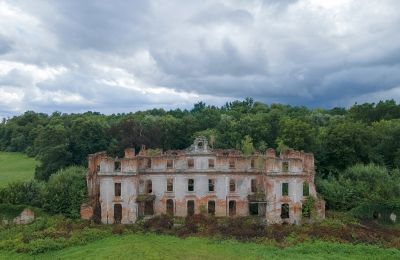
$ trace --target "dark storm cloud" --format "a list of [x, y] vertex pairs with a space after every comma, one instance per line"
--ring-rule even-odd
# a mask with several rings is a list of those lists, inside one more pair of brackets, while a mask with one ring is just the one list
[[97, 110], [108, 113], [143, 109], [153, 107], [188, 107], [201, 100], [214, 104], [222, 104], [229, 100], [251, 96], [260, 101], [324, 107], [350, 105], [354, 102], [373, 101], [384, 98], [394, 98], [400, 101], [400, 15], [397, 11], [400, 7], [400, 2], [393, 0], [376, 1], [346, 0], [328, 0], [192, 1], [77, 1], [0, 1], [0, 110], [5, 115], [16, 113], [31, 109], [48, 112], [59, 110], [66, 112], [92, 110]]

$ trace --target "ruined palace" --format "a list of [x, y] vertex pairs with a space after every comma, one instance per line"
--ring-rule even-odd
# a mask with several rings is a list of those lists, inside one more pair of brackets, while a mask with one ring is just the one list
[[94, 213], [100, 217], [102, 223], [134, 223], [139, 217], [163, 214], [168, 214], [184, 217], [188, 215], [203, 213], [218, 216], [238, 216], [257, 215], [265, 219], [268, 224], [275, 223], [291, 223], [298, 224], [305, 216], [303, 207], [307, 198], [313, 197], [315, 202], [312, 211], [315, 218], [324, 218], [325, 210], [325, 202], [317, 197], [314, 181], [315, 168], [313, 154], [291, 150], [286, 150], [277, 155], [273, 149], [268, 149], [265, 154], [256, 152], [248, 156], [236, 150], [223, 150], [211, 149], [205, 137], [198, 137], [190, 147], [184, 150], [159, 151], [147, 150], [143, 147], [137, 155], [133, 149], [126, 149], [124, 158], [112, 158], [107, 156], [105, 152], [101, 152], [89, 155], [87, 180], [90, 202], [82, 207], [81, 212], [82, 218], [90, 218]]

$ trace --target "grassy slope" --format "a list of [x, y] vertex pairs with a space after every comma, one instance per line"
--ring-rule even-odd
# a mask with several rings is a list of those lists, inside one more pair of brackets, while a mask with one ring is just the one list
[[32, 179], [34, 175], [34, 170], [37, 163], [33, 158], [30, 158], [25, 155], [21, 153], [0, 152], [0, 187], [4, 187], [9, 183], [15, 181], [22, 181]]
[[[270, 245], [266, 245], [251, 243], [243, 243], [231, 241], [226, 241], [220, 242], [207, 239], [194, 237], [183, 239], [169, 236], [149, 234], [129, 234], [131, 235], [115, 236], [109, 237], [89, 244], [84, 246], [77, 246], [54, 252], [35, 256], [41, 259], [264, 259], [268, 258], [285, 259], [394, 259], [400, 259], [400, 250], [392, 249], [384, 249], [374, 246], [360, 245], [340, 244], [329, 242], [319, 242], [300, 244], [296, 246], [282, 249]], [[11, 253], [7, 252], [0, 252], [0, 259], [12, 259], [16, 258], [20, 259], [29, 258], [29, 255]]]

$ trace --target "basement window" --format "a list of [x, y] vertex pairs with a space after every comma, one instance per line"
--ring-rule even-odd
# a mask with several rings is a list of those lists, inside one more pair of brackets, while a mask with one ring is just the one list
[[121, 171], [121, 162], [117, 161], [115, 162], [114, 163], [114, 171], [119, 172]]
[[289, 184], [287, 183], [282, 183], [282, 196], [288, 196], [289, 194]]

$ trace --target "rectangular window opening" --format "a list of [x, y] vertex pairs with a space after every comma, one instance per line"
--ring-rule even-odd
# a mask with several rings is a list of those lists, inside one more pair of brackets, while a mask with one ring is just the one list
[[209, 192], [214, 192], [215, 190], [215, 180], [213, 179], [209, 179], [208, 182], [208, 188]]
[[187, 162], [188, 168], [194, 168], [194, 159], [188, 159]]
[[289, 183], [282, 183], [282, 196], [288, 196], [289, 194]]
[[146, 192], [147, 194], [151, 194], [152, 192], [152, 180], [147, 180], [146, 183]]
[[115, 186], [115, 196], [121, 196], [121, 183], [116, 183], [114, 184]]
[[213, 215], [215, 215], [215, 201], [208, 201], [208, 214]]
[[174, 179], [171, 178], [167, 179], [167, 190], [168, 192], [172, 192], [173, 190], [173, 180]]
[[215, 164], [214, 159], [208, 159], [208, 167], [210, 168], [214, 168]]
[[117, 172], [121, 171], [121, 162], [117, 161], [115, 162], [114, 163], [114, 171], [118, 171]]
[[172, 169], [173, 167], [173, 160], [172, 159], [168, 159], [167, 162], [167, 169]]
[[257, 180], [255, 179], [251, 179], [251, 192], [255, 193], [256, 191], [257, 193]]
[[236, 201], [232, 200], [230, 201], [229, 202], [229, 216], [235, 216], [236, 214]]
[[230, 169], [235, 168], [235, 160], [233, 159], [229, 159], [229, 168], [232, 168]]
[[187, 215], [189, 216], [193, 216], [195, 212], [195, 207], [194, 200], [188, 200], [187, 203]]
[[286, 162], [282, 162], [282, 171], [284, 172], [288, 172], [289, 168], [289, 162], [285, 161]]
[[308, 182], [304, 182], [303, 185], [303, 196], [309, 196], [309, 184]]
[[188, 191], [194, 191], [194, 179], [188, 179]]
[[235, 180], [231, 179], [230, 178], [229, 188], [230, 192], [235, 192], [236, 190], [236, 185]]
[[289, 217], [289, 204], [282, 204], [281, 209], [281, 218], [284, 219], [288, 219]]
[[251, 159], [251, 168], [254, 169], [255, 167], [255, 160], [253, 159]]

